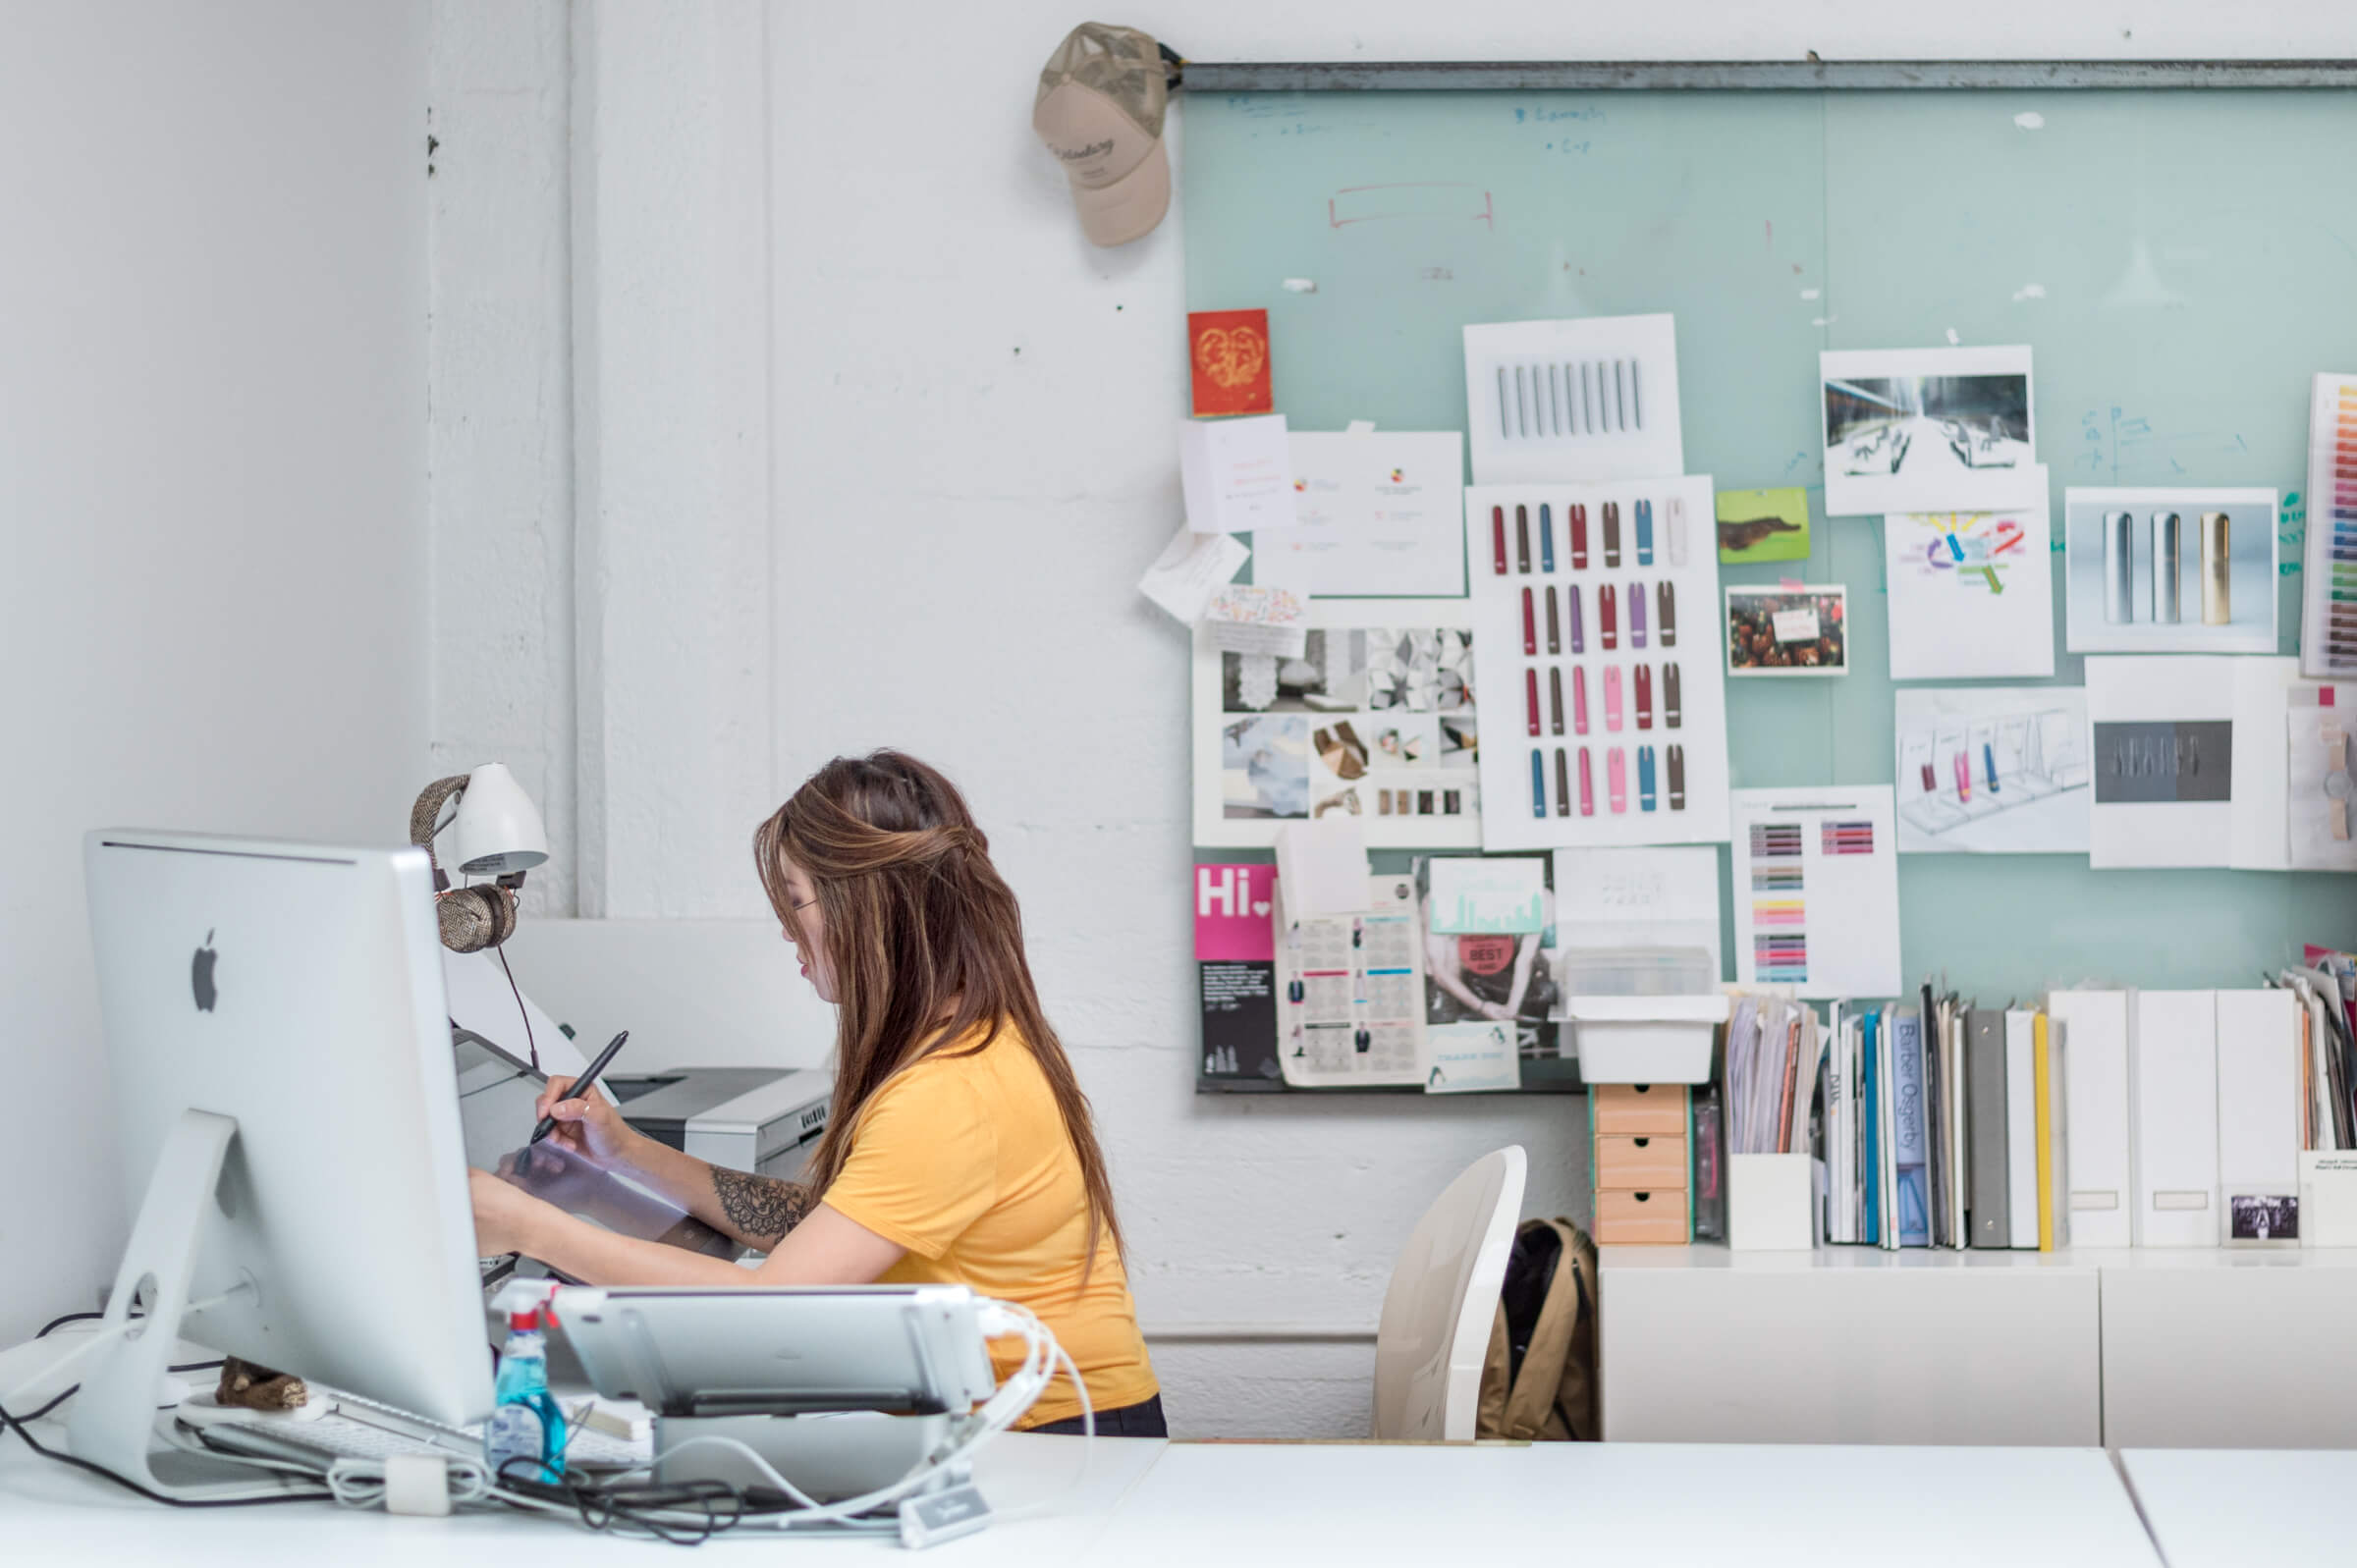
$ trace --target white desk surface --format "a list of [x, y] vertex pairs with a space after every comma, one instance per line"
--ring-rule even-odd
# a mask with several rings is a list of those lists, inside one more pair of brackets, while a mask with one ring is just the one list
[[1835, 1564], [2159, 1566], [2160, 1561], [2110, 1460], [2098, 1449], [1566, 1443], [1507, 1447], [1173, 1444], [1153, 1466], [1097, 1542], [1103, 1561], [1126, 1564], [1267, 1562], [1440, 1564], [1473, 1560], [1717, 1563], [1822, 1568]]
[[[1100, 1442], [1084, 1493], [1033, 1518], [1010, 1518], [917, 1559], [956, 1568], [1091, 1560], [1124, 1563], [1446, 1563], [1481, 1556], [1743, 1563], [1748, 1568], [1882, 1563], [2156, 1568], [2160, 1562], [2117, 1476], [2100, 1450], [1609, 1444], [1451, 1447], [1360, 1444], [1174, 1444], [1132, 1439]], [[637, 1559], [672, 1548], [526, 1515], [476, 1512], [442, 1520], [401, 1518], [311, 1503], [191, 1513], [147, 1504], [100, 1481], [34, 1457], [12, 1437], [0, 1451], [0, 1530], [12, 1565], [163, 1560], [199, 1565], [312, 1558], [344, 1565], [431, 1563], [440, 1568], [530, 1548], [559, 1554], [566, 1565]], [[1016, 1434], [994, 1441], [979, 1459], [979, 1482], [1002, 1514], [1063, 1493], [1079, 1454], [1075, 1442]], [[900, 1550], [890, 1542], [840, 1541], [823, 1547], [832, 1556]], [[712, 1549], [738, 1550], [748, 1532]]]
[[[10, 1565], [171, 1563], [189, 1568], [299, 1561], [333, 1563], [338, 1568], [429, 1564], [434, 1568], [476, 1568], [504, 1561], [562, 1565], [655, 1561], [679, 1549], [638, 1537], [596, 1534], [557, 1518], [510, 1511], [466, 1511], [445, 1519], [401, 1517], [311, 1502], [195, 1511], [153, 1505], [103, 1480], [33, 1455], [12, 1433], [0, 1438], [0, 1553]], [[1049, 1506], [1034, 1517], [1000, 1518], [979, 1534], [909, 1556], [892, 1538], [822, 1540], [799, 1549], [827, 1552], [830, 1563], [846, 1556], [890, 1552], [910, 1563], [955, 1568], [1024, 1568], [1084, 1559], [1122, 1503], [1165, 1448], [1161, 1439], [1108, 1439], [1097, 1442], [1083, 1492], [1067, 1494], [1079, 1470], [1082, 1444], [1069, 1438], [1011, 1433], [992, 1440], [977, 1457], [977, 1483], [1002, 1516], [1038, 1500]], [[747, 1530], [705, 1547], [717, 1552], [795, 1550], [801, 1540]], [[47, 1444], [62, 1447], [64, 1434], [46, 1423], [37, 1429]]]
[[2120, 1456], [2152, 1533], [2171, 1568], [2244, 1568], [2251, 1564], [2317, 1564], [2347, 1561], [2350, 1553], [2347, 1499], [2357, 1488], [2357, 1450], [2259, 1450], [2129, 1449]]

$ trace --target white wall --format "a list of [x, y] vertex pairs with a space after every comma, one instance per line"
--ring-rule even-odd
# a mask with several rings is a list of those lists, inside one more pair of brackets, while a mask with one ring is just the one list
[[[1586, 1214], [1584, 1102], [1198, 1099], [1191, 1094], [1194, 1018], [1184, 870], [1188, 860], [1184, 635], [1130, 592], [1135, 576], [1180, 516], [1170, 439], [1184, 410], [1181, 212], [1139, 243], [1108, 252], [1080, 240], [1060, 174], [1027, 129], [1035, 72], [1078, 12], [1048, 0], [909, 9], [721, 0], [663, 8], [578, 0], [574, 84], [577, 407], [584, 565], [576, 570], [584, 910], [616, 917], [763, 918], [743, 847], [754, 814], [831, 754], [895, 743], [943, 765], [965, 785], [1024, 904], [1036, 971], [1103, 1121], [1147, 1324], [1372, 1325], [1391, 1259], [1419, 1211], [1463, 1162], [1507, 1140], [1532, 1151], [1531, 1213]], [[1116, 13], [1200, 59], [1943, 57], [2336, 54], [2344, 45], [2326, 7], [2127, 3], [1945, 8], [1679, 0], [1613, 13], [1484, 0], [1438, 8], [1406, 0], [1202, 1]], [[1179, 1433], [1349, 1434], [1364, 1429], [1369, 1352], [1364, 1344], [1200, 1342], [1174, 1334], [1156, 1346]], [[669, 1061], [774, 1051], [803, 1060], [824, 1044], [807, 1016], [717, 1041], [707, 1034], [666, 1046]], [[541, 933], [577, 973], [593, 951], [606, 1006], [630, 946], [587, 931]], [[636, 976], [658, 1017], [665, 988], [709, 985], [672, 944], [661, 971]], [[766, 700], [769, 757], [747, 755], [744, 704]], [[740, 335], [769, 332], [765, 379], [745, 375]], [[766, 485], [747, 477], [747, 410], [759, 411]], [[751, 930], [710, 947], [716, 966], [761, 949]], [[746, 563], [767, 560], [766, 593], [747, 586]]]
[[0, 1343], [21, 1337], [54, 1313], [87, 1307], [112, 1272], [126, 1225], [89, 955], [79, 839], [87, 827], [137, 824], [382, 841], [397, 838], [426, 759], [428, 620], [423, 488], [425, 9], [419, 4], [324, 7], [301, 0], [81, 5], [0, 0], [0, 647], [10, 677], [0, 805], [12, 851], [0, 898], [0, 1074], [10, 1107], [0, 1167]]

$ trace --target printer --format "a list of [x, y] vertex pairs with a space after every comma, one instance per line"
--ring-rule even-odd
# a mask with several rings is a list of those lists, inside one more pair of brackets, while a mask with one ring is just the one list
[[605, 1081], [629, 1125], [662, 1143], [720, 1166], [790, 1180], [795, 1178], [826, 1128], [833, 1086], [832, 1073], [824, 1068], [685, 1067], [636, 1076], [609, 1075]]

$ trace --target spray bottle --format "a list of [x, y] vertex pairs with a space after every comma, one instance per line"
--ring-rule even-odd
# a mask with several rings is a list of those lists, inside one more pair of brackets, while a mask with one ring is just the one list
[[[563, 1413], [547, 1387], [545, 1343], [539, 1311], [511, 1312], [510, 1333], [502, 1353], [495, 1386], [495, 1409], [483, 1432], [485, 1459], [498, 1482], [519, 1481], [553, 1482], [562, 1476], [567, 1439]], [[510, 1463], [520, 1460], [532, 1461], [529, 1465]]]

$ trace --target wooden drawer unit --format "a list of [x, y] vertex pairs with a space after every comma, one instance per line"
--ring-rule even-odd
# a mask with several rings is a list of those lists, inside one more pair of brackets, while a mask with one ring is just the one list
[[1631, 1136], [1600, 1134], [1596, 1137], [1594, 1184], [1598, 1190], [1627, 1190], [1685, 1189], [1688, 1184], [1688, 1140], [1681, 1136]]
[[1685, 1137], [1687, 1129], [1687, 1090], [1685, 1085], [1615, 1085], [1589, 1086], [1594, 1129], [1599, 1136], [1612, 1135]]
[[1590, 1085], [1593, 1187], [1596, 1201], [1594, 1238], [1601, 1245], [1656, 1244], [1682, 1245], [1691, 1240], [1688, 1196], [1690, 1149], [1689, 1091], [1685, 1085]]
[[1685, 1245], [1689, 1239], [1687, 1197], [1682, 1185], [1672, 1189], [1645, 1191], [1603, 1190], [1596, 1193], [1596, 1219], [1594, 1239], [1599, 1246], [1638, 1244]]

